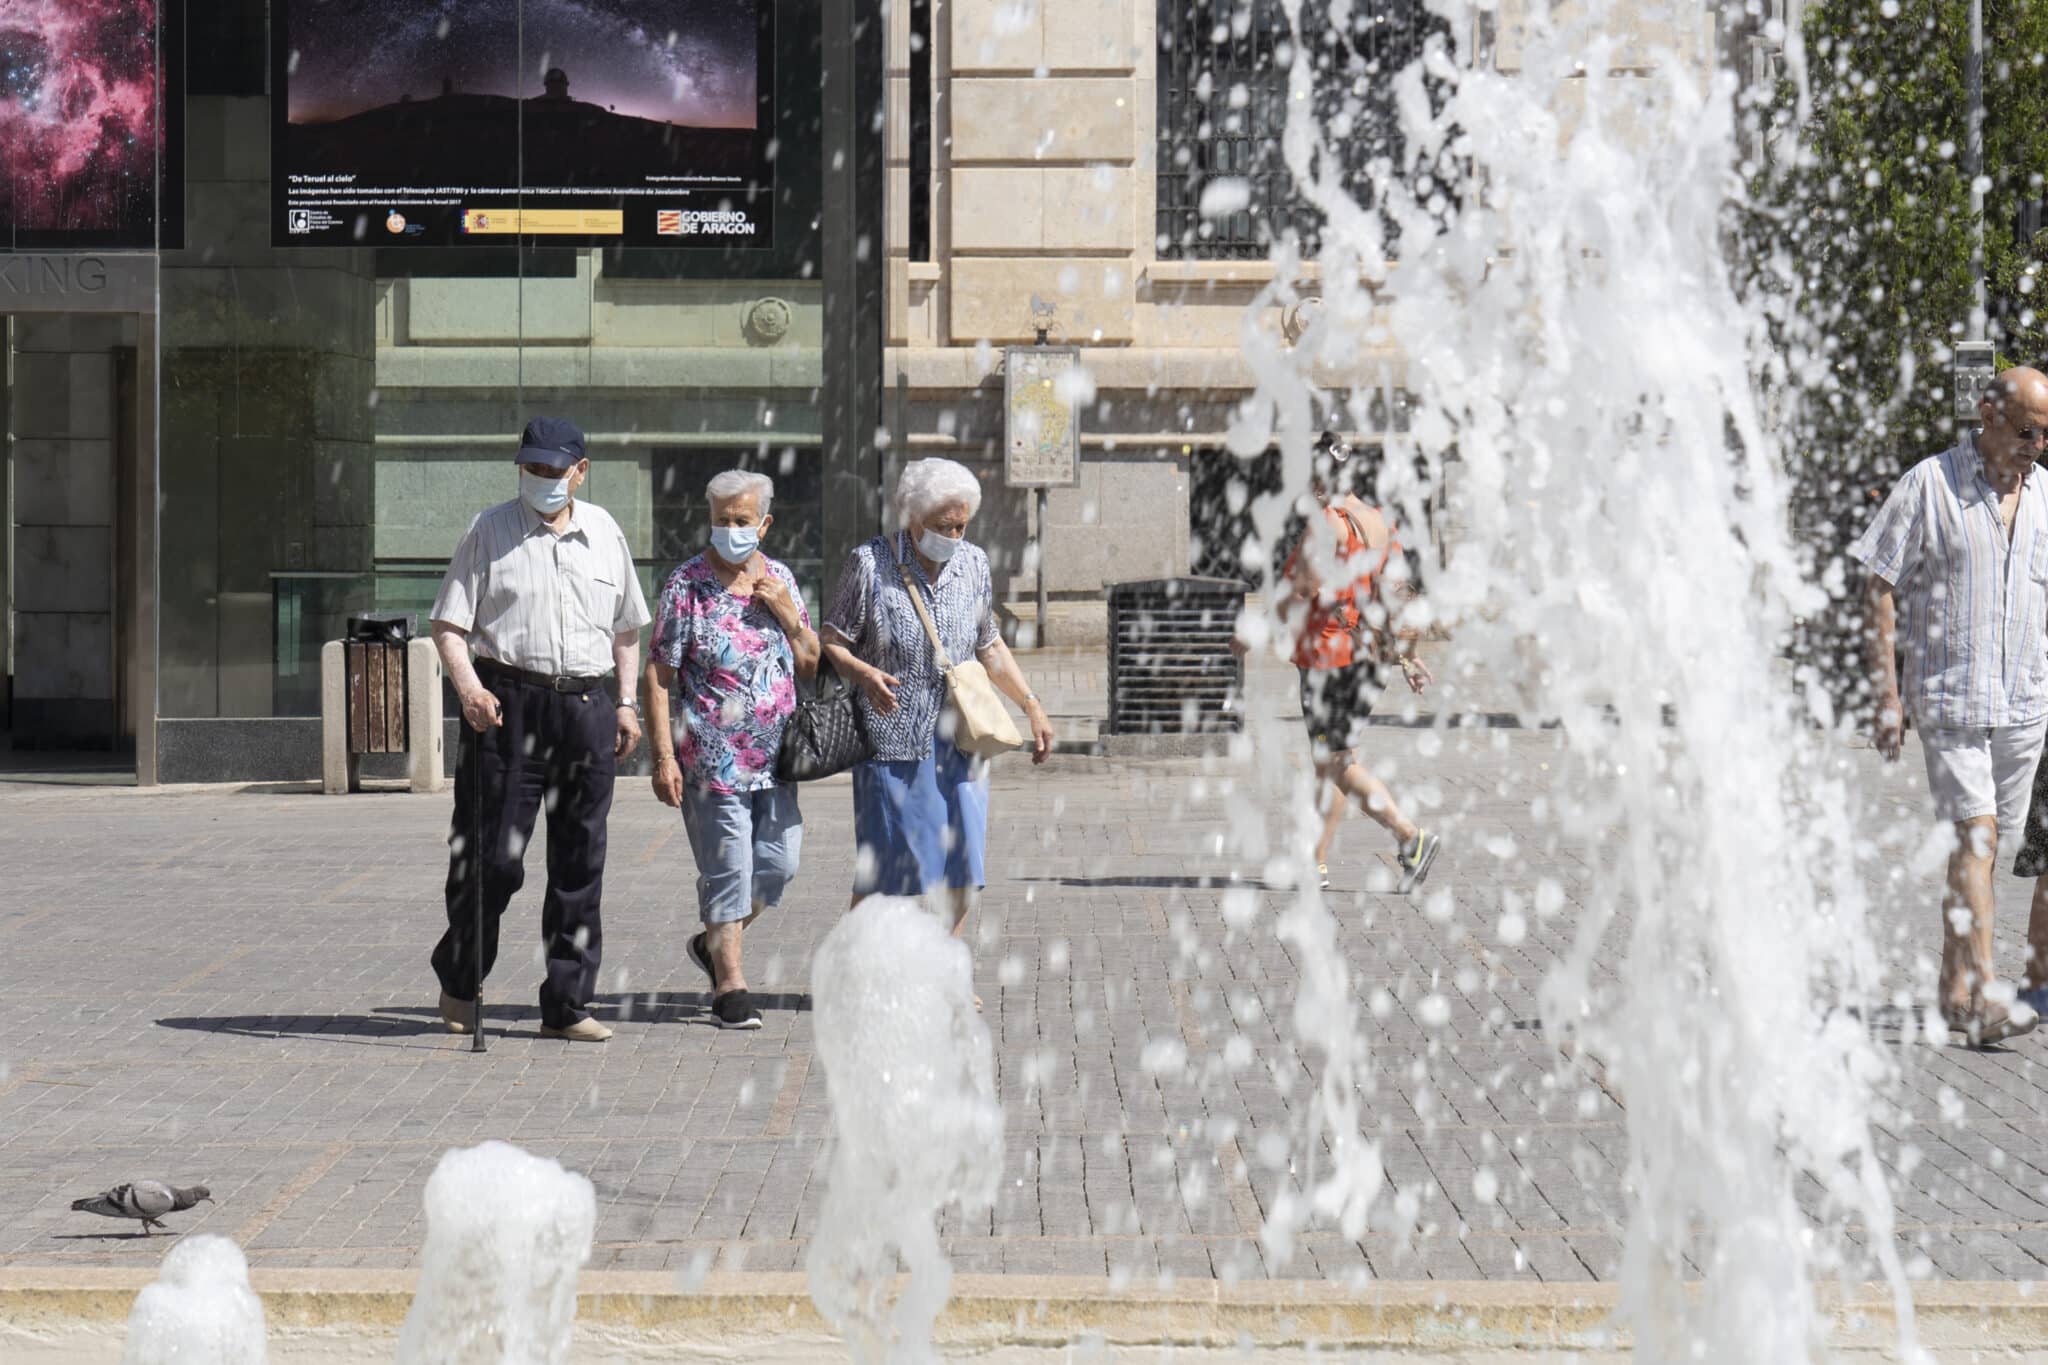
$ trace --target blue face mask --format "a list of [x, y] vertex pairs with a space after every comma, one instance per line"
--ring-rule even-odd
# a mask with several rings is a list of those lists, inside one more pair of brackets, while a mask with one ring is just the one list
[[569, 484], [570, 476], [565, 474], [557, 478], [544, 478], [522, 469], [520, 473], [520, 490], [522, 499], [541, 516], [550, 516], [562, 509], [570, 500]]
[[718, 555], [728, 563], [736, 566], [744, 564], [758, 548], [760, 540], [760, 528], [756, 526], [721, 526], [712, 528], [711, 537], [712, 547]]

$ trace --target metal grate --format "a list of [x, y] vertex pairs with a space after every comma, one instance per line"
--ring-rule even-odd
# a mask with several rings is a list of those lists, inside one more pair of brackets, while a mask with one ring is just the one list
[[[1294, 44], [1280, 0], [1158, 0], [1157, 255], [1163, 259], [1263, 259], [1276, 239], [1296, 229], [1308, 253], [1317, 250], [1320, 216], [1299, 197], [1281, 152], [1287, 102], [1287, 66]], [[1332, 27], [1329, 0], [1306, 0], [1300, 19], [1316, 67], [1314, 112], [1343, 163], [1347, 187], [1363, 202], [1369, 201], [1367, 168], [1375, 158], [1394, 156], [1400, 151], [1390, 80], [1420, 53], [1429, 33], [1449, 31], [1421, 0], [1353, 0], [1342, 32]], [[1198, 211], [1204, 184], [1214, 177], [1242, 178], [1250, 184], [1250, 203], [1239, 212], [1207, 220]]]
[[1242, 728], [1242, 666], [1229, 647], [1246, 594], [1246, 584], [1232, 579], [1179, 578], [1114, 584], [1109, 589], [1109, 733], [1118, 735], [1171, 733], [1236, 732]]

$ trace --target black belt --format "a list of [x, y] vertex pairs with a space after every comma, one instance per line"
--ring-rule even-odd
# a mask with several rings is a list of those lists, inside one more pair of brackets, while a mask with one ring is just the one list
[[560, 693], [582, 693], [600, 689], [605, 681], [604, 675], [588, 676], [553, 675], [519, 668], [491, 659], [479, 657], [475, 661], [475, 667], [480, 676], [495, 677], [548, 689]]

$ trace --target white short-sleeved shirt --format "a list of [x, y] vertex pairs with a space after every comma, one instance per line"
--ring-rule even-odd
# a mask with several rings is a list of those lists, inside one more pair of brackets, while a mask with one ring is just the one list
[[1973, 437], [1910, 468], [1894, 487], [1876, 518], [1851, 547], [1851, 556], [1895, 588], [1903, 663], [1900, 692], [1906, 709], [1922, 727], [2001, 727], [2031, 724], [2048, 714], [2048, 486], [2040, 469], [2029, 467], [2023, 479], [2012, 536], [2008, 540], [1999, 515], [1999, 498], [1985, 477]]
[[543, 674], [595, 677], [613, 671], [612, 644], [615, 635], [645, 627], [651, 618], [625, 536], [613, 518], [599, 506], [575, 499], [566, 528], [557, 536], [524, 501], [513, 499], [480, 513], [458, 545], [431, 612], [432, 618], [467, 630], [477, 656]]

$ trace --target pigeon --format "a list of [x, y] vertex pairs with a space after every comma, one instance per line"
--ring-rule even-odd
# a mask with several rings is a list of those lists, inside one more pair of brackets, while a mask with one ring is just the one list
[[141, 1220], [146, 1236], [151, 1227], [170, 1229], [159, 1220], [166, 1213], [189, 1210], [202, 1201], [213, 1202], [207, 1186], [175, 1187], [159, 1181], [143, 1180], [118, 1185], [96, 1196], [74, 1200], [71, 1206], [74, 1211], [84, 1211], [108, 1217]]

